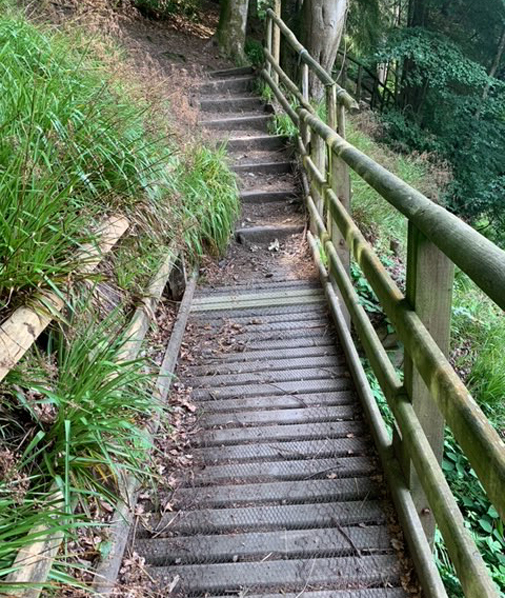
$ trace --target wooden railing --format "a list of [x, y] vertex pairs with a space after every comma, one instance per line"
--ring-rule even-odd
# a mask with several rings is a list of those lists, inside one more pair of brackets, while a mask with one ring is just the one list
[[[360, 61], [343, 51], [338, 51], [337, 66], [335, 70], [337, 74], [336, 80], [345, 88], [350, 80], [354, 85], [353, 95], [357, 101], [366, 101], [372, 109], [378, 109], [381, 111], [388, 107], [396, 105], [398, 92], [396, 84], [393, 92], [387, 85], [388, 75], [388, 68], [386, 71], [385, 81], [383, 81], [368, 67]], [[354, 78], [349, 72], [349, 64], [353, 64], [356, 69], [356, 74]], [[367, 98], [364, 92], [368, 94]]]
[[[266, 63], [262, 76], [298, 130], [297, 144], [308, 182], [307, 205], [311, 220], [309, 239], [314, 248], [316, 235], [328, 261], [328, 296], [338, 294], [337, 317], [345, 325], [351, 321], [395, 418], [394, 438], [390, 441], [383, 421], [360, 371], [356, 351], [352, 348], [348, 330], [340, 329], [350, 356], [354, 355], [354, 376], [360, 379], [361, 393], [416, 567], [426, 596], [447, 596], [431, 555], [435, 523], [439, 528], [466, 596], [476, 598], [497, 597], [498, 594], [441, 469], [445, 424], [449, 427], [479, 478], [490, 500], [505, 520], [505, 445], [448, 361], [452, 285], [454, 265], [458, 265], [500, 308], [505, 308], [505, 253], [473, 229], [362, 153], [345, 140], [345, 111], [358, 109], [356, 103], [309, 54], [281, 19], [278, 0], [275, 11], [268, 9], [265, 53]], [[407, 289], [405, 296], [390, 276], [350, 215], [350, 190], [349, 167], [408, 219]], [[361, 303], [348, 275], [351, 255], [372, 287], [405, 348], [404, 378], [402, 383]], [[309, 68], [324, 85], [326, 122], [321, 119], [310, 100]], [[281, 67], [281, 45], [284, 51], [295, 53], [301, 66], [299, 82], [294, 82]]]

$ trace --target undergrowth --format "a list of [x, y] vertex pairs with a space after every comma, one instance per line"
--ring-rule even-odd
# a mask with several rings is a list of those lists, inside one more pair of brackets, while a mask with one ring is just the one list
[[[181, 152], [169, 138], [153, 136], [151, 122], [147, 123], [148, 106], [132, 100], [127, 85], [110, 77], [91, 53], [76, 50], [65, 37], [52, 35], [33, 26], [21, 17], [1, 16], [0, 21], [1, 69], [0, 94], [0, 311], [13, 301], [49, 282], [54, 286], [67, 281], [75, 270], [75, 250], [93, 235], [93, 227], [104, 214], [120, 211], [137, 220], [141, 212], [159, 243], [166, 243], [187, 226], [186, 221], [198, 217], [199, 224], [186, 239], [189, 249], [200, 255], [207, 246], [222, 250], [237, 205], [236, 188], [233, 177], [224, 164], [223, 151], [214, 153], [199, 145]], [[195, 191], [205, 193], [201, 205], [195, 201]]]

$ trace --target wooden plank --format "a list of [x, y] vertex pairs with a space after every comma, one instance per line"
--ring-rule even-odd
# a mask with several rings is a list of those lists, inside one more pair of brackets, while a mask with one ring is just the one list
[[[8, 372], [14, 367], [30, 348], [38, 337], [49, 324], [55, 315], [63, 309], [65, 302], [65, 294], [58, 295], [52, 291], [47, 290], [38, 294], [30, 303], [17, 309], [0, 327], [0, 381], [4, 379]], [[125, 218], [117, 215], [106, 218], [96, 231], [97, 244], [83, 244], [76, 257], [76, 261], [83, 262], [76, 272], [80, 274], [91, 274], [103, 258], [112, 248], [129, 227], [129, 221]]]

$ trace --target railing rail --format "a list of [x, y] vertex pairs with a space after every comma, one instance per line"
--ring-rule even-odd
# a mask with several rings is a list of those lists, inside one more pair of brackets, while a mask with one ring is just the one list
[[[395, 418], [396, 428], [391, 447], [399, 462], [424, 526], [428, 541], [432, 542], [436, 519], [466, 596], [475, 598], [494, 597], [498, 594], [448, 485], [440, 465], [443, 443], [444, 419], [476, 472], [490, 500], [505, 521], [505, 445], [450, 364], [447, 356], [450, 325], [450, 309], [453, 267], [457, 264], [501, 309], [505, 308], [505, 252], [458, 218], [417, 191], [345, 141], [345, 110], [356, 110], [356, 103], [307, 52], [275, 11], [269, 10], [267, 14], [266, 65], [261, 74], [298, 129], [297, 144], [309, 183], [306, 201], [311, 220], [311, 233], [319, 238], [328, 260], [330, 281], [338, 291]], [[392, 279], [350, 215], [349, 167], [409, 220], [406, 297]], [[350, 254], [361, 268], [405, 347], [406, 360], [402, 384], [354, 290], [348, 271]], [[281, 34], [302, 63], [299, 83], [295, 83], [281, 68]], [[326, 88], [325, 105], [327, 122], [323, 121], [310, 101], [308, 70], [312, 70]], [[440, 586], [424, 579], [426, 596], [441, 596]]]

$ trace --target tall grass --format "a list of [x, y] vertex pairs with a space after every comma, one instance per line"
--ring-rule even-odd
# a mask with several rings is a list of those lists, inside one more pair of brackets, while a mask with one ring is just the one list
[[3, 16], [0, 20], [0, 299], [4, 305], [10, 295], [38, 287], [50, 277], [54, 282], [67, 276], [74, 268], [71, 258], [73, 248], [83, 241], [98, 216], [119, 206], [124, 210], [139, 200], [161, 202], [160, 181], [168, 183], [168, 176], [159, 165], [170, 161], [169, 152], [159, 143], [153, 144], [146, 141], [142, 110], [105, 83], [100, 72], [93, 68], [88, 58], [74, 51], [64, 39], [42, 32], [23, 19]]
[[[47, 283], [58, 284], [74, 272], [73, 250], [90, 237], [92, 224], [106, 213], [116, 209], [134, 214], [140, 209], [151, 216], [150, 224], [164, 240], [180, 235], [189, 220], [192, 231], [189, 246], [199, 254], [207, 244], [222, 248], [236, 210], [237, 194], [233, 177], [225, 165], [223, 151], [215, 153], [200, 147], [182, 154], [168, 139], [154, 137], [145, 114], [148, 107], [128, 95], [128, 85], [110, 78], [90, 51], [77, 50], [62, 36], [52, 35], [35, 27], [22, 18], [2, 15], [0, 23], [0, 313], [10, 300]], [[196, 219], [199, 228], [191, 226]]]
[[[73, 315], [65, 325], [60, 324], [49, 333], [45, 349], [37, 352], [36, 362], [25, 363], [9, 374], [0, 399], [0, 408], [5, 420], [12, 419], [24, 425], [4, 427], [3, 449], [19, 455], [15, 462], [16, 472], [0, 481], [0, 537], [3, 541], [0, 557], [0, 577], [8, 570], [18, 549], [33, 539], [26, 535], [35, 524], [43, 525], [68, 537], [76, 526], [86, 524], [87, 516], [104, 501], [116, 503], [120, 470], [133, 472], [140, 478], [150, 475], [145, 456], [149, 445], [142, 430], [142, 421], [161, 407], [153, 403], [151, 378], [145, 373], [143, 361], [122, 362], [119, 357], [126, 341], [122, 317], [114, 313], [100, 322], [87, 301], [74, 306]], [[48, 503], [55, 488], [61, 492], [63, 501], [55, 506]], [[72, 515], [77, 503], [80, 516]]]
[[228, 243], [234, 222], [239, 213], [238, 190], [235, 176], [229, 169], [225, 161], [225, 151], [224, 146], [215, 151], [201, 145], [193, 149], [193, 154], [187, 163], [181, 163], [177, 171], [177, 191], [183, 194], [184, 200], [183, 205], [185, 212], [183, 235], [187, 244], [195, 254], [202, 255], [205, 251], [215, 254], [222, 252]]

